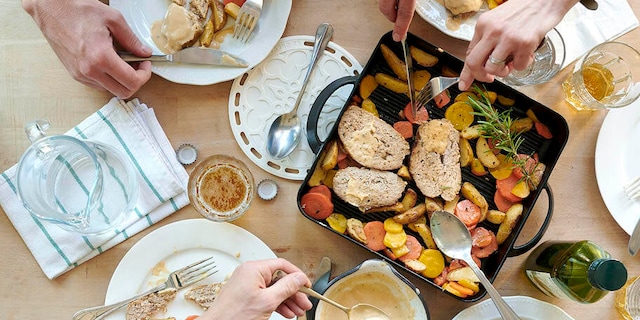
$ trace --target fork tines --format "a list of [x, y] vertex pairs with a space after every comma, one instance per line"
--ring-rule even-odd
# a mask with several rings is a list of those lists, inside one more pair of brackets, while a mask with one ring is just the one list
[[263, 2], [262, 0], [247, 0], [242, 6], [239, 11], [235, 23], [234, 28], [234, 32], [233, 37], [242, 41], [247, 42], [249, 38], [256, 26], [261, 13]]
[[217, 272], [215, 262], [212, 257], [210, 257], [191, 264], [179, 270], [178, 277], [179, 282], [180, 281], [181, 285], [186, 286], [195, 282], [199, 281], [212, 275]]
[[640, 196], [640, 178], [636, 178], [635, 180], [623, 188], [624, 191], [628, 198], [632, 199], [632, 200]]
[[431, 83], [427, 82], [423, 88], [420, 91], [416, 97], [416, 98], [414, 102], [416, 105], [416, 110], [420, 108], [420, 107], [424, 107], [425, 105], [433, 96]]

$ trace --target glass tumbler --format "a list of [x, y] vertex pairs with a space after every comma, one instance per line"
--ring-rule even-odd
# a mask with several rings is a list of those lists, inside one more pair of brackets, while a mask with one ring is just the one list
[[191, 173], [188, 184], [188, 193], [191, 204], [204, 217], [214, 221], [231, 221], [239, 218], [248, 210], [255, 196], [255, 186], [252, 174], [243, 162], [233, 157], [224, 155], [212, 155], [197, 165]]
[[503, 78], [499, 78], [500, 81], [512, 86], [519, 86], [534, 85], [546, 82], [555, 76], [562, 67], [565, 60], [566, 53], [564, 40], [560, 33], [554, 28], [546, 35], [541, 44], [533, 54], [534, 61], [526, 68], [522, 70], [514, 70], [507, 76]]
[[562, 84], [566, 101], [577, 110], [597, 110], [627, 106], [636, 100], [640, 95], [640, 53], [629, 45], [619, 42], [605, 42], [595, 47], [585, 54], [576, 64], [573, 72]]

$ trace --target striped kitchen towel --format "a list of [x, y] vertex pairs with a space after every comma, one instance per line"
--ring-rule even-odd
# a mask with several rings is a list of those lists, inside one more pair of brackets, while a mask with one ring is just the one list
[[186, 191], [188, 180], [188, 173], [176, 159], [175, 152], [151, 109], [136, 99], [128, 102], [114, 98], [103, 107], [65, 134], [78, 138], [103, 142], [119, 149], [132, 160], [139, 176], [140, 196], [136, 206], [120, 227], [112, 232], [95, 236], [88, 236], [66, 231], [54, 225], [31, 216], [17, 197], [15, 184], [16, 164], [0, 175], [0, 204], [47, 277], [52, 279], [90, 259], [159, 221], [188, 204], [189, 200]]

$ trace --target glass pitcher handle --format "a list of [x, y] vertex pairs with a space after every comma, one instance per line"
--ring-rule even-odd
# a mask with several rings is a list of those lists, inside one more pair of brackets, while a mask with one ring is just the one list
[[47, 120], [42, 120], [38, 120], [32, 121], [26, 124], [24, 128], [26, 134], [28, 138], [32, 143], [46, 136], [45, 132], [50, 126], [50, 122]]

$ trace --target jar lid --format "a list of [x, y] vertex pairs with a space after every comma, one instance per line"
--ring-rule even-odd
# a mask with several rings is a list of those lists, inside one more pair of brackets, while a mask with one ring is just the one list
[[627, 271], [624, 265], [620, 261], [612, 259], [598, 259], [590, 264], [588, 271], [589, 282], [595, 287], [601, 290], [612, 291], [618, 290], [624, 285], [627, 280]]
[[183, 144], [178, 147], [178, 148], [176, 152], [176, 156], [179, 162], [184, 165], [188, 165], [193, 163], [196, 161], [198, 153], [197, 149], [192, 145], [190, 144]]
[[278, 187], [276, 183], [272, 180], [268, 179], [264, 179], [258, 184], [257, 188], [257, 192], [259, 197], [264, 200], [272, 200], [276, 196], [278, 191]]

